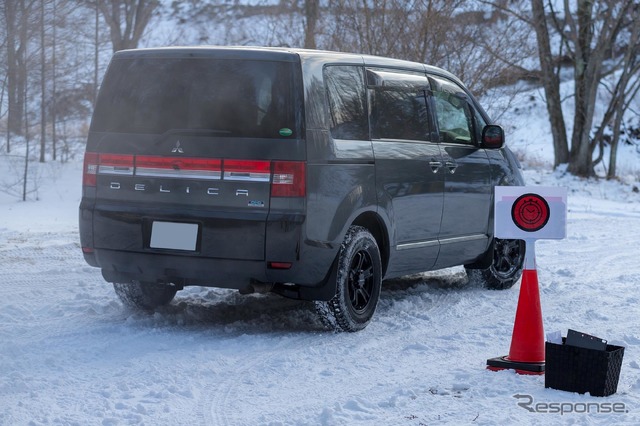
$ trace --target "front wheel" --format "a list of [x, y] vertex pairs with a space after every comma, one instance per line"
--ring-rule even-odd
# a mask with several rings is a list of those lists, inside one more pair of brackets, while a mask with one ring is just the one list
[[499, 290], [511, 288], [521, 276], [525, 257], [525, 242], [521, 240], [501, 239], [495, 238], [493, 245], [493, 255], [491, 265], [485, 269], [472, 269], [468, 268], [467, 272], [470, 282], [482, 285], [487, 288], [492, 289]]
[[148, 282], [142, 282], [134, 280], [126, 283], [113, 283], [114, 289], [117, 295], [123, 303], [129, 307], [146, 310], [152, 310], [158, 307], [170, 303], [177, 291], [177, 287], [171, 284]]
[[338, 331], [356, 332], [363, 329], [367, 326], [374, 314], [380, 295], [382, 279], [382, 269], [379, 249], [376, 241], [366, 228], [358, 226], [350, 227], [340, 248], [337, 267], [337, 285], [336, 295], [327, 302], [316, 302], [316, 308], [321, 317], [323, 323]]

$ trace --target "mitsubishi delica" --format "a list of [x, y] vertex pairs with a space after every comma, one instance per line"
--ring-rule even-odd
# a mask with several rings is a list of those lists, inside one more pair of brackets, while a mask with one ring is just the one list
[[169, 303], [184, 286], [204, 286], [237, 289], [244, 293], [272, 291], [286, 297], [314, 301], [323, 323], [337, 330], [356, 331], [365, 327], [374, 315], [384, 279], [464, 264], [471, 280], [493, 289], [510, 288], [521, 275], [525, 244], [518, 240], [501, 240], [493, 237], [494, 186], [524, 184], [516, 158], [504, 144], [504, 131], [491, 120], [459, 79], [442, 69], [419, 63], [366, 55], [284, 48], [214, 47], [173, 47], [119, 51], [113, 56], [100, 89], [86, 146], [79, 220], [81, 247], [87, 264], [97, 267], [125, 304], [147, 310]]

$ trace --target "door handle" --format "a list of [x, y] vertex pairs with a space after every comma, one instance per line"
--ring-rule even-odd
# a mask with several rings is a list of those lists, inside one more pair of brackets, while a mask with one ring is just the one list
[[433, 173], [437, 173], [438, 171], [442, 166], [442, 162], [433, 160], [429, 162], [429, 165]]
[[454, 174], [458, 166], [459, 165], [455, 162], [451, 161], [447, 161], [446, 160], [445, 165], [451, 174]]

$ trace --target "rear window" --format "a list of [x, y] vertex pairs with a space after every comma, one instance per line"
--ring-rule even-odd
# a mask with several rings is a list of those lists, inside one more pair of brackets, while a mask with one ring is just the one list
[[300, 130], [296, 124], [296, 111], [301, 111], [301, 102], [295, 94], [295, 63], [287, 62], [197, 58], [119, 58], [112, 61], [103, 82], [90, 129], [96, 132], [109, 132], [159, 134], [174, 130], [200, 130], [231, 137], [271, 138], [300, 137]]

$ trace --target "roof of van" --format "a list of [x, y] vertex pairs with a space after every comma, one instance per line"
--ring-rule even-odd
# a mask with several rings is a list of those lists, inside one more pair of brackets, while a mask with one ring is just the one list
[[164, 47], [123, 50], [115, 53], [113, 58], [133, 57], [207, 57], [214, 53], [219, 57], [231, 59], [249, 58], [259, 60], [274, 60], [289, 61], [324, 58], [328, 64], [336, 62], [376, 66], [386, 66], [395, 68], [414, 69], [424, 67], [429, 72], [447, 77], [459, 83], [463, 84], [456, 76], [445, 70], [434, 66], [411, 61], [371, 55], [341, 52], [283, 47], [235, 46], [178, 46], [174, 47]]

